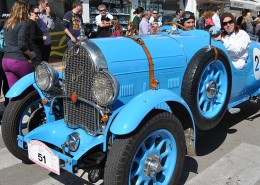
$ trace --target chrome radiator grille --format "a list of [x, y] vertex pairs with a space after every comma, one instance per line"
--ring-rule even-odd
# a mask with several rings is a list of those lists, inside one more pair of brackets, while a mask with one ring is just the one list
[[[87, 51], [81, 46], [75, 45], [67, 50], [64, 56], [63, 61], [65, 67], [63, 73], [63, 81], [65, 86], [64, 89], [64, 94], [70, 97], [72, 93], [76, 93], [78, 97], [94, 102], [91, 96], [91, 90], [93, 74], [95, 69], [91, 58]], [[73, 103], [70, 98], [66, 98], [68, 99], [64, 99], [64, 118], [66, 123], [69, 127], [76, 128], [81, 128], [85, 130], [90, 134], [94, 135], [96, 134], [100, 118], [98, 111], [88, 104], [78, 100], [77, 102]]]

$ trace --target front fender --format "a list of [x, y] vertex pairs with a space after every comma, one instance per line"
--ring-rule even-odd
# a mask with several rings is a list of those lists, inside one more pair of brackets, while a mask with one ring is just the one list
[[[7, 98], [12, 98], [17, 97], [23, 93], [26, 89], [35, 83], [34, 74], [34, 72], [31, 73], [23, 77], [16, 82], [11, 88], [6, 95]], [[60, 72], [58, 72], [60, 80], [62, 77], [62, 73]]]
[[177, 102], [183, 105], [188, 111], [192, 119], [193, 124], [193, 128], [195, 128], [193, 117], [190, 109], [186, 103], [181, 97], [170, 91], [168, 90], [160, 89], [158, 90], [149, 90], [139, 95], [133, 99], [127, 104], [125, 106], [118, 114], [112, 124], [110, 130], [113, 134], [120, 135], [128, 134], [129, 133], [136, 129], [145, 116], [154, 108], [158, 105], [164, 102], [170, 102], [168, 101]]
[[34, 73], [31, 73], [23, 77], [14, 84], [11, 88], [6, 95], [6, 97], [11, 98], [17, 97], [18, 96], [25, 90], [34, 83], [35, 83], [34, 77]]

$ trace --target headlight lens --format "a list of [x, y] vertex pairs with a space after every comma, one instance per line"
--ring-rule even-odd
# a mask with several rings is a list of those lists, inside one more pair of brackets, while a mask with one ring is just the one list
[[42, 62], [41, 64], [36, 67], [35, 74], [35, 80], [37, 85], [41, 90], [45, 91], [49, 91], [58, 81], [58, 72], [47, 63], [46, 62]]
[[97, 72], [94, 76], [93, 81], [92, 92], [92, 96], [97, 104], [101, 106], [107, 106], [111, 104], [117, 99], [118, 93], [118, 84], [116, 80], [112, 75], [107, 72]]

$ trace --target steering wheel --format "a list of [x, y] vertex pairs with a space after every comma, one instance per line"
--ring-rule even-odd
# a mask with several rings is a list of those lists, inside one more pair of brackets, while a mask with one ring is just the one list
[[188, 31], [188, 29], [182, 25], [176, 22], [167, 22], [163, 25], [175, 25], [186, 31]]

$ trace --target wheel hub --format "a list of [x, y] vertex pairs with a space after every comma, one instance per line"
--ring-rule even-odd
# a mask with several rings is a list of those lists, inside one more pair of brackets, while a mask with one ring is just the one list
[[154, 175], [162, 170], [162, 166], [160, 162], [159, 156], [154, 154], [155, 155], [150, 155], [145, 161], [144, 168], [144, 172], [147, 176], [151, 177], [156, 176]]
[[206, 86], [206, 93], [208, 98], [213, 98], [216, 94], [218, 91], [216, 83], [214, 81], [210, 81]]

